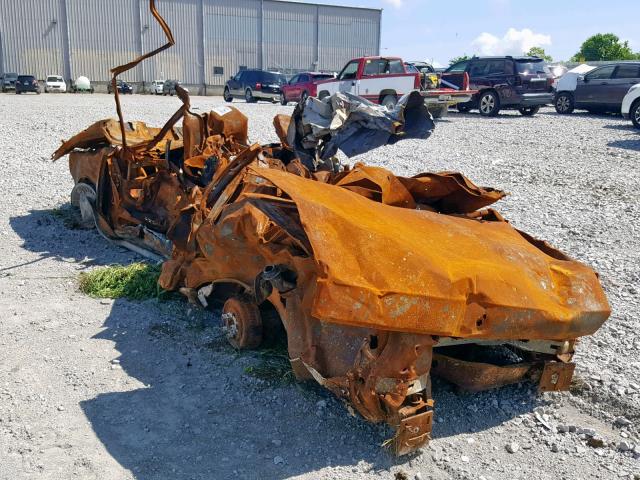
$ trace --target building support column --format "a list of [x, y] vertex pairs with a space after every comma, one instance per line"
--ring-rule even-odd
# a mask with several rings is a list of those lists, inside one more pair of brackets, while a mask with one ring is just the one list
[[66, 81], [74, 82], [71, 59], [70, 35], [68, 17], [67, 0], [60, 0], [60, 25], [62, 36], [62, 46], [63, 74]]
[[316, 5], [315, 13], [314, 38], [314, 52], [315, 58], [313, 62], [312, 70], [316, 71], [320, 71], [320, 65], [319, 61], [320, 57], [320, 51], [319, 28], [319, 24], [320, 14], [319, 12], [320, 6]]
[[[142, 56], [143, 52], [143, 47], [142, 14], [142, 9], [141, 0], [137, 0], [136, 5], [136, 11], [134, 17], [134, 27], [136, 34], [135, 38], [136, 42], [136, 52], [137, 56]], [[136, 81], [140, 87], [140, 91], [137, 93], [142, 93], [146, 90], [145, 81], [146, 78], [145, 73], [145, 62], [143, 62], [136, 67]]]
[[199, 72], [200, 94], [205, 95], [207, 94], [207, 80], [205, 60], [205, 52], [206, 42], [204, 28], [204, 0], [198, 0], [198, 15], [199, 19], [198, 24], [198, 37], [197, 58], [198, 70]]
[[264, 0], [260, 0], [260, 8], [259, 29], [259, 33], [258, 37], [259, 41], [259, 60], [258, 58], [259, 63], [258, 68], [263, 69], [265, 68], [264, 63], [264, 56], [265, 58], [264, 51]]

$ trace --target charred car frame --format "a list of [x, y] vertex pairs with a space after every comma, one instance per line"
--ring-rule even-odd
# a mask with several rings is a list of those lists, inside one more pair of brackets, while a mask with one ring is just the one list
[[[440, 375], [470, 392], [527, 380], [537, 382], [542, 391], [567, 389], [573, 373], [572, 357], [578, 337], [594, 333], [609, 316], [609, 306], [595, 272], [545, 243], [513, 227], [489, 206], [506, 195], [498, 190], [478, 187], [459, 173], [423, 173], [410, 178], [396, 176], [385, 169], [357, 163], [352, 169], [339, 164], [334, 156], [338, 148], [351, 155], [406, 138], [427, 138], [434, 126], [419, 94], [405, 96], [392, 112], [355, 97], [338, 94], [322, 101], [311, 97], [297, 106], [292, 116], [278, 115], [273, 122], [281, 143], [267, 145], [249, 144], [246, 117], [234, 107], [222, 106], [204, 115], [191, 112], [186, 91], [176, 88], [183, 105], [161, 129], [123, 120], [115, 77], [174, 43], [172, 34], [151, 0], [150, 9], [168, 37], [168, 44], [112, 71], [118, 120], [102, 120], [62, 144], [52, 158], [68, 157], [75, 185], [71, 197], [86, 222], [94, 224], [105, 238], [164, 262], [159, 284], [167, 290], [179, 290], [204, 308], [221, 301], [224, 331], [235, 348], [257, 348], [268, 330], [284, 326], [292, 369], [299, 380], [314, 380], [351, 403], [362, 416], [371, 422], [387, 422], [398, 430], [390, 444], [395, 454], [406, 454], [425, 444], [430, 437], [434, 403], [431, 397], [431, 374]], [[499, 349], [505, 352], [504, 361], [487, 361], [483, 353]]]

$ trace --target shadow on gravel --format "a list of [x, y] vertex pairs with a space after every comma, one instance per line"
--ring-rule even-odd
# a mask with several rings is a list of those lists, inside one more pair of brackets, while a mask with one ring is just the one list
[[[110, 391], [81, 402], [81, 407], [98, 438], [112, 457], [139, 480], [175, 478], [212, 479], [283, 479], [316, 471], [329, 466], [343, 466], [345, 478], [360, 475], [367, 470], [386, 472], [394, 465], [404, 465], [417, 455], [395, 459], [380, 446], [393, 433], [387, 426], [370, 424], [359, 417], [352, 417], [340, 401], [318, 386], [264, 381], [246, 373], [261, 365], [262, 351], [239, 354], [229, 347], [220, 329], [218, 316], [213, 312], [194, 310], [184, 301], [160, 302], [156, 300], [133, 302], [117, 298], [95, 341], [114, 342], [119, 355], [117, 363], [105, 366], [106, 375], [113, 374], [108, 384]], [[24, 240], [23, 248], [47, 258], [78, 262], [83, 266], [133, 262], [136, 256], [110, 244], [93, 230], [66, 229], [64, 218], [46, 209], [10, 219], [11, 228]], [[535, 397], [525, 388], [508, 387], [497, 392], [458, 396], [447, 383], [436, 379], [434, 383], [435, 408], [434, 439], [485, 430], [533, 408]]]
[[29, 251], [39, 254], [39, 258], [28, 262], [3, 267], [0, 271], [9, 271], [21, 266], [50, 258], [66, 262], [74, 261], [84, 268], [96, 265], [106, 265], [114, 263], [127, 263], [139, 257], [133, 253], [112, 245], [97, 233], [95, 229], [88, 230], [76, 228], [74, 215], [78, 215], [69, 203], [55, 208], [44, 210], [31, 210], [27, 215], [11, 217], [9, 221], [12, 229], [23, 241], [22, 247]]
[[[105, 393], [80, 404], [96, 434], [112, 457], [142, 480], [167, 478], [228, 479], [283, 479], [316, 471], [329, 466], [343, 466], [349, 473], [362, 461], [371, 466], [373, 471], [388, 471], [392, 466], [406, 464], [417, 455], [396, 459], [379, 446], [393, 433], [388, 428], [369, 424], [359, 417], [351, 417], [338, 400], [314, 384], [273, 384], [255, 379], [245, 372], [260, 359], [261, 351], [237, 354], [227, 344], [212, 312], [203, 326], [187, 314], [188, 305], [183, 302], [171, 302], [172, 311], [163, 311], [156, 301], [136, 302], [117, 300], [97, 339], [115, 342], [115, 347], [121, 354], [117, 368], [122, 368], [134, 383], [142, 383], [133, 390]], [[434, 438], [440, 438], [488, 429], [534, 408], [535, 397], [528, 388], [509, 387], [497, 392], [458, 396], [446, 382], [435, 380], [436, 417], [443, 420], [434, 424]]]
[[628, 150], [636, 151], [640, 151], [640, 136], [636, 136], [636, 138], [625, 139], [612, 141], [606, 144], [610, 147], [618, 148]]
[[640, 130], [636, 129], [630, 122], [631, 121], [626, 121], [623, 123], [615, 124], [611, 124], [603, 126], [603, 128], [608, 129], [624, 131], [631, 133], [636, 133], [636, 132], [640, 134]]
[[384, 428], [368, 424], [363, 419], [351, 417], [338, 401], [318, 387], [293, 384], [273, 385], [246, 374], [247, 368], [259, 362], [260, 352], [239, 355], [228, 347], [215, 319], [203, 325], [189, 319], [187, 302], [177, 302], [161, 305], [154, 301], [138, 302], [116, 300], [101, 332], [95, 339], [114, 342], [121, 355], [115, 369], [123, 369], [133, 384], [120, 391], [101, 394], [80, 404], [97, 436], [114, 459], [141, 480], [174, 478], [217, 479], [282, 479], [318, 470], [329, 465], [354, 467], [361, 459], [373, 465], [374, 470], [387, 469], [398, 462], [378, 447], [390, 432]]

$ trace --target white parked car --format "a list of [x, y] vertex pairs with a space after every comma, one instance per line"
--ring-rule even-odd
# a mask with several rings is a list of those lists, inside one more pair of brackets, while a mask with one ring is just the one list
[[46, 78], [45, 85], [44, 89], [45, 93], [58, 92], [64, 93], [67, 89], [66, 84], [62, 76], [56, 75], [48, 75]]
[[630, 118], [633, 124], [636, 128], [640, 129], [640, 83], [634, 85], [629, 89], [622, 102], [621, 112], [624, 118]]
[[163, 89], [164, 81], [162, 80], [154, 80], [151, 85], [150, 89], [150, 93], [157, 95], [162, 95], [163, 93]]

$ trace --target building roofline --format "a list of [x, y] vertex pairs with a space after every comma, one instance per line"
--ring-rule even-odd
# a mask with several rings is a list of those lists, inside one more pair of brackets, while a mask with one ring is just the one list
[[345, 9], [350, 10], [360, 10], [371, 11], [375, 12], [382, 13], [383, 9], [381, 8], [377, 8], [354, 6], [349, 6], [333, 4], [329, 3], [309, 2], [302, 0], [264, 0], [269, 2], [284, 3], [290, 3], [317, 6], [323, 7], [321, 6], [329, 7]]

